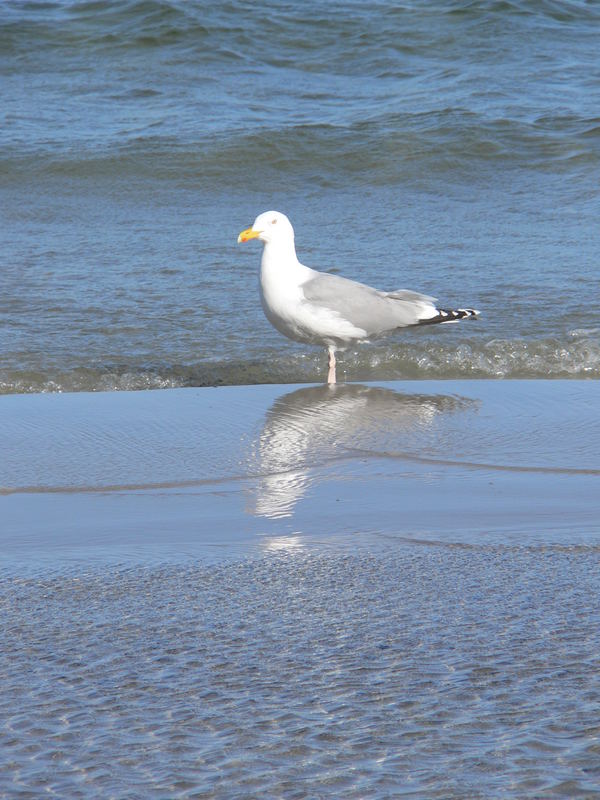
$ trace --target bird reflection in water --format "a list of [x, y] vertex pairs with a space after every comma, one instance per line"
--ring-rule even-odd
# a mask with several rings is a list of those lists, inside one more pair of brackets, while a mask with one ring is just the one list
[[426, 394], [409, 394], [386, 388], [354, 384], [338, 384], [302, 388], [279, 397], [268, 411], [262, 430], [250, 447], [249, 471], [258, 477], [247, 510], [254, 515], [270, 518], [291, 517], [295, 506], [318, 476], [319, 469], [335, 461], [359, 455], [374, 457], [393, 447], [411, 450], [416, 447], [421, 451], [428, 446], [433, 433], [433, 422], [439, 415], [463, 409], [472, 405], [472, 401], [457, 396]]

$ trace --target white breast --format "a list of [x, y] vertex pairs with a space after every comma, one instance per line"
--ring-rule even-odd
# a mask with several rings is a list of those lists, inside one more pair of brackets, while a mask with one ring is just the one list
[[299, 284], [304, 278], [302, 271], [307, 269], [297, 264], [300, 269], [284, 266], [281, 261], [273, 258], [269, 247], [265, 247], [262, 258], [260, 276], [260, 295], [264, 312], [268, 320], [282, 333], [291, 338], [297, 338], [294, 333], [303, 295]]
[[265, 316], [277, 330], [289, 338], [299, 342], [317, 344], [329, 344], [366, 339], [366, 332], [344, 319], [336, 312], [326, 307], [322, 307], [306, 301], [301, 285], [313, 275], [313, 271], [298, 263], [294, 270], [282, 270], [279, 264], [262, 263], [260, 278], [260, 294]]

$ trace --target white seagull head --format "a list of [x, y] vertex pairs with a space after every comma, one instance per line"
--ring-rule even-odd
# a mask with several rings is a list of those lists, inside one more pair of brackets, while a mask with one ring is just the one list
[[255, 220], [252, 226], [241, 232], [238, 237], [238, 243], [245, 242], [252, 239], [257, 238], [265, 243], [289, 242], [294, 240], [294, 233], [292, 225], [286, 215], [277, 211], [268, 211], [259, 215]]

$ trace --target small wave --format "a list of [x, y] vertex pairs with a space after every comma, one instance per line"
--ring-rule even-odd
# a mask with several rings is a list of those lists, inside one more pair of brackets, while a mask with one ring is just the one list
[[[425, 342], [362, 347], [340, 354], [338, 368], [339, 379], [347, 381], [422, 379], [600, 379], [600, 339], [589, 331], [573, 330], [566, 340], [553, 339], [537, 340], [515, 339], [471, 340], [452, 346], [434, 338]], [[279, 353], [249, 358], [177, 365], [135, 366], [107, 366], [102, 369], [80, 368], [53, 372], [17, 370], [0, 371], [0, 394], [59, 392], [130, 391], [150, 389], [228, 385], [278, 384], [323, 382], [325, 373], [325, 356], [318, 350], [296, 350], [283, 343]]]
[[446, 5], [445, 13], [454, 16], [460, 16], [468, 18], [487, 18], [491, 16], [499, 16], [504, 18], [511, 15], [516, 16], [522, 16], [564, 22], [579, 20], [589, 20], [597, 15], [596, 9], [591, 7], [589, 3], [572, 0], [512, 0], [484, 0], [476, 3], [450, 2]]
[[[270, 48], [263, 48], [262, 57], [277, 61], [303, 52], [308, 53], [329, 43], [333, 56], [341, 51], [381, 51], [383, 47], [410, 47], [409, 34], [416, 28], [435, 35], [429, 20], [460, 19], [484, 26], [495, 20], [511, 17], [518, 20], [522, 28], [543, 21], [547, 23], [592, 23], [599, 18], [598, 10], [593, 4], [572, 0], [485, 0], [468, 3], [456, 0], [444, 0], [435, 3], [383, 4], [375, 14], [369, 5], [334, 2], [326, 5], [316, 2], [310, 3], [310, 14], [291, 5], [277, 4], [269, 10], [269, 14], [248, 13], [249, 6], [241, 1], [213, 5], [208, 14], [204, 4], [169, 0], [71, 0], [67, 2], [14, 2], [6, 5], [1, 43], [20, 47], [58, 47], [65, 44], [87, 46], [154, 47], [189, 41], [201, 45], [208, 35], [213, 47], [223, 39], [239, 41], [249, 45], [259, 33], [272, 44]], [[400, 24], [404, 32], [403, 41], [393, 35]], [[337, 5], [344, 13], [331, 15]]]
[[221, 188], [225, 186], [274, 185], [294, 179], [325, 187], [346, 182], [384, 186], [399, 183], [427, 174], [470, 174], [486, 166], [561, 172], [588, 167], [600, 161], [599, 137], [589, 135], [590, 120], [573, 121], [562, 131], [559, 126], [506, 120], [490, 120], [470, 112], [448, 109], [436, 113], [391, 115], [347, 125], [321, 124], [301, 124], [243, 132], [223, 132], [202, 136], [196, 141], [187, 141], [171, 136], [128, 134], [123, 132], [119, 140], [100, 146], [70, 148], [54, 141], [46, 147], [42, 144], [7, 152], [3, 164], [5, 174], [19, 179], [24, 175], [55, 176], [95, 179], [127, 176], [169, 180], [179, 176]]
[[[598, 16], [590, 4], [544, 0], [491, 0], [468, 3], [445, 0], [433, 3], [383, 4], [375, 11], [367, 4], [332, 4], [345, 13], [331, 14], [331, 6], [316, 1], [301, 9], [283, 2], [261, 15], [244, 2], [205, 5], [174, 0], [76, 1], [12, 4], [0, 6], [0, 47], [14, 67], [7, 85], [3, 170], [5, 175], [36, 176], [188, 178], [209, 187], [287, 185], [295, 177], [319, 186], [346, 184], [390, 185], [455, 172], [475, 181], [483, 166], [565, 172], [599, 164], [600, 122], [590, 100], [589, 73], [596, 46], [588, 40], [589, 22]], [[568, 36], [559, 26], [545, 25], [539, 45], [528, 50], [542, 19], [572, 21]], [[474, 63], [487, 49], [495, 31], [502, 34], [497, 60]], [[29, 111], [19, 88], [24, 77], [31, 86]], [[48, 109], [41, 124], [29, 125], [39, 106]], [[148, 70], [149, 49], [161, 54]], [[158, 130], [169, 134], [162, 137], [146, 135]], [[565, 47], [563, 59], [550, 57]], [[504, 25], [508, 14], [516, 24]]]
[[418, 344], [389, 345], [374, 350], [364, 349], [347, 353], [340, 358], [341, 368], [351, 380], [385, 379], [455, 379], [474, 378], [483, 379], [600, 378], [600, 339], [579, 335], [567, 341], [556, 339], [535, 340], [515, 339], [471, 340], [453, 346], [434, 339]]
[[68, 44], [70, 48], [85, 48], [100, 46], [106, 49], [112, 46], [127, 47], [141, 47], [169, 45], [185, 37], [197, 40], [208, 31], [201, 21], [201, 10], [190, 3], [188, 8], [170, 0], [126, 0], [122, 3], [111, 0], [93, 0], [95, 1], [31, 3], [13, 4], [5, 10], [6, 18], [0, 37], [1, 47], [15, 51], [24, 50], [31, 47], [38, 49], [63, 47]]

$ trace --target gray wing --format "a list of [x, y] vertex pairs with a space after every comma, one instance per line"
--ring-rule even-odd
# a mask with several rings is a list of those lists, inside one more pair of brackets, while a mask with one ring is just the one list
[[437, 313], [431, 297], [407, 290], [399, 290], [392, 292], [382, 292], [364, 284], [335, 275], [313, 271], [313, 276], [301, 286], [306, 301], [317, 306], [330, 309], [357, 327], [366, 331], [368, 336], [375, 336], [391, 330], [416, 324], [422, 319], [430, 317]]

